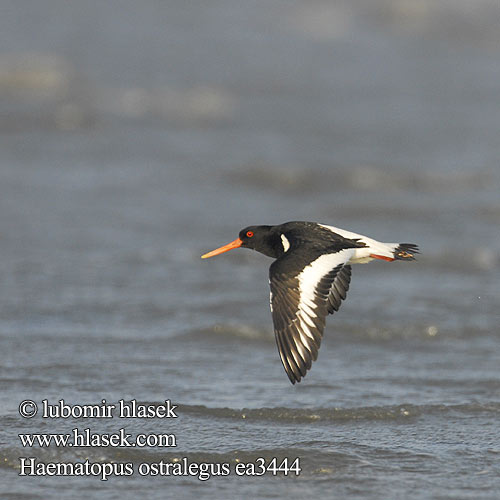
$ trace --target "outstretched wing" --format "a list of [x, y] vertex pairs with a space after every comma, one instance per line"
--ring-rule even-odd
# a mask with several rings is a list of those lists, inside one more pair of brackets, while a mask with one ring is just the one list
[[291, 383], [299, 382], [317, 358], [327, 315], [337, 310], [345, 297], [349, 285], [351, 270], [347, 263], [354, 253], [354, 249], [343, 249], [336, 252], [313, 257], [314, 260], [308, 260], [294, 252], [288, 256], [286, 255], [274, 262], [270, 269], [271, 307], [276, 340], [282, 363]]

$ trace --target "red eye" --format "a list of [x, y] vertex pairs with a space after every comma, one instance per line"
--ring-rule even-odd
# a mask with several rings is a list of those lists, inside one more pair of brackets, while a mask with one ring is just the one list
[[247, 231], [246, 236], [250, 238], [254, 236], [254, 235], [253, 231]]

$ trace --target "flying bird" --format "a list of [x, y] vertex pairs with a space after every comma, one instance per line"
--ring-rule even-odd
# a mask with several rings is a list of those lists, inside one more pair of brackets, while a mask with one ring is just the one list
[[292, 384], [299, 382], [317, 358], [327, 315], [332, 314], [338, 310], [348, 291], [351, 277], [351, 264], [366, 263], [376, 259], [387, 261], [402, 260], [414, 260], [418, 250], [418, 245], [407, 243], [383, 243], [362, 235], [331, 226], [310, 222], [294, 221], [274, 226], [268, 225], [250, 226], [240, 231], [238, 238], [230, 243], [205, 254], [201, 258], [209, 258], [238, 247], [249, 248], [275, 259], [269, 269], [270, 303], [276, 341], [283, 366]]

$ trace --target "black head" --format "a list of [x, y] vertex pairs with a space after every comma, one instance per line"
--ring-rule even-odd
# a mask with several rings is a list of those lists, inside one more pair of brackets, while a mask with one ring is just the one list
[[264, 251], [271, 244], [270, 239], [270, 234], [271, 226], [250, 226], [243, 229], [239, 232], [239, 238], [242, 242], [241, 246], [247, 248], [253, 249], [265, 254], [268, 254]]
[[279, 237], [278, 240], [278, 247], [277, 245], [276, 238], [272, 231], [273, 226], [250, 226], [241, 230], [237, 239], [232, 242], [202, 256], [202, 258], [206, 258], [221, 254], [234, 248], [242, 247], [252, 249], [271, 257], [278, 257], [277, 248], [282, 248], [279, 244]]

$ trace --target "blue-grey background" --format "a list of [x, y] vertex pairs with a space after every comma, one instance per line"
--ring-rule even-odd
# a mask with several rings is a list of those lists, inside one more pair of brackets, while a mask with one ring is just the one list
[[[174, 498], [426, 498], [497, 498], [500, 487], [500, 337], [499, 333], [500, 265], [500, 5], [487, 0], [234, 1], [0, 0], [0, 490], [6, 498]], [[290, 386], [275, 348], [268, 302], [267, 257], [243, 249], [203, 262], [199, 255], [234, 239], [245, 225], [281, 223], [290, 220], [318, 221], [389, 241], [419, 243], [422, 253], [416, 263], [374, 263], [354, 268], [349, 298], [328, 322], [318, 361], [301, 384]], [[35, 456], [41, 461], [150, 462], [186, 457], [195, 462], [253, 461], [259, 457], [301, 457], [300, 477], [214, 478], [206, 482], [187, 477], [115, 477], [105, 482], [89, 477], [18, 477], [19, 456]], [[133, 399], [156, 404], [168, 399], [179, 406], [178, 420], [23, 420], [16, 410], [21, 400], [61, 400], [76, 404]], [[176, 432], [177, 449], [56, 448], [23, 450], [17, 435], [28, 432], [68, 432], [76, 426], [99, 432]]]

